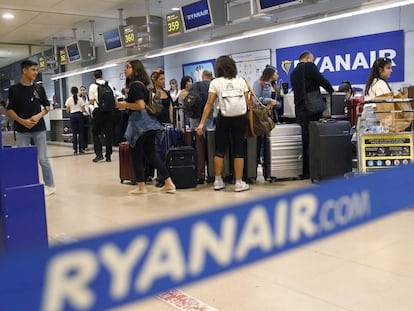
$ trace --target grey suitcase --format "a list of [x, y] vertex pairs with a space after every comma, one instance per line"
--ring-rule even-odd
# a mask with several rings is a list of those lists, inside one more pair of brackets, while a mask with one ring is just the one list
[[265, 143], [264, 155], [265, 155], [263, 171], [264, 178], [267, 180], [293, 178], [297, 178], [302, 174], [303, 160], [302, 132], [300, 125], [296, 124], [277, 124], [273, 130], [269, 134], [266, 138]]

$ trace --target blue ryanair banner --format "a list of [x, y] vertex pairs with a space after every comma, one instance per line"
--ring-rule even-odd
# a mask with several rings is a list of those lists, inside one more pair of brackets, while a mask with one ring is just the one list
[[276, 49], [276, 60], [280, 78], [284, 81], [290, 81], [290, 75], [299, 61], [299, 56], [303, 51], [307, 50], [313, 53], [316, 65], [327, 80], [333, 85], [339, 85], [342, 81], [347, 80], [354, 84], [365, 84], [368, 78], [372, 65], [376, 58], [381, 57], [386, 57], [391, 58], [393, 62], [392, 66], [393, 72], [388, 82], [404, 82], [404, 34], [403, 30], [390, 32], [330, 41], [297, 46], [286, 48]]
[[410, 165], [355, 178], [338, 180], [284, 194], [254, 200], [219, 209], [109, 234], [72, 244], [25, 253], [8, 255], [0, 258], [0, 300], [2, 310], [60, 311], [75, 310], [104, 310], [142, 299], [168, 289], [180, 286], [250, 264], [257, 261], [332, 235], [414, 205], [411, 178], [414, 174], [414, 166]]

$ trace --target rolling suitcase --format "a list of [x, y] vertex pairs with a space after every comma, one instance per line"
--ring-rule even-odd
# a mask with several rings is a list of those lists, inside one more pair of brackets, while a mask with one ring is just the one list
[[166, 165], [169, 172], [171, 178], [175, 185], [177, 189], [194, 188], [197, 186], [197, 157], [196, 152], [194, 148], [189, 146], [184, 146], [182, 147], [173, 147], [168, 150], [166, 156]]
[[132, 161], [131, 154], [128, 142], [123, 142], [119, 144], [119, 168], [120, 180], [122, 184], [124, 180], [129, 180], [132, 184], [136, 184], [136, 178], [134, 169]]
[[309, 122], [309, 140], [310, 138], [309, 151], [310, 175], [311, 181], [319, 180], [343, 176], [347, 173], [352, 171], [352, 162], [351, 125], [349, 121], [341, 120], [329, 120], [325, 121]]
[[281, 179], [292, 178], [297, 178], [302, 174], [303, 160], [302, 132], [300, 125], [296, 124], [277, 124], [273, 130], [266, 136], [264, 147], [264, 161], [263, 174], [265, 179], [271, 181], [277, 178]]
[[205, 181], [205, 157], [206, 159], [205, 154], [206, 153], [204, 136], [197, 135], [196, 131], [194, 130], [187, 130], [182, 133], [184, 142], [186, 146], [190, 146], [194, 148], [196, 150], [197, 158], [197, 173], [198, 183], [202, 185]]

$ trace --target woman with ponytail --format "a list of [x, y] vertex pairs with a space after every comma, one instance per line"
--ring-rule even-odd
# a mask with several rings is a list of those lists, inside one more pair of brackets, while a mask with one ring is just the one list
[[72, 133], [72, 140], [74, 152], [74, 155], [80, 154], [84, 153], [83, 149], [84, 145], [84, 119], [83, 114], [86, 110], [85, 109], [86, 102], [82, 99], [83, 98], [78, 96], [78, 88], [74, 86], [71, 88], [71, 92], [72, 96], [67, 99], [65, 103], [66, 111], [70, 114], [70, 118]]

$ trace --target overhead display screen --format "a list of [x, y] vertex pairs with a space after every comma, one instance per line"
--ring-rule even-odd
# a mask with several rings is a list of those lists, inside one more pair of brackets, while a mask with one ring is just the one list
[[166, 17], [167, 25], [167, 34], [168, 36], [172, 36], [180, 34], [183, 32], [183, 25], [181, 15], [182, 14], [178, 11], [167, 15]]
[[69, 60], [69, 62], [73, 62], [81, 60], [81, 56], [78, 44], [79, 43], [75, 42], [71, 44], [67, 44], [66, 49]]
[[133, 47], [136, 45], [135, 30], [135, 29], [134, 25], [129, 25], [124, 27], [124, 43], [126, 48]]
[[279, 8], [293, 5], [300, 4], [304, 2], [303, 0], [258, 0], [258, 3], [259, 11], [268, 10], [273, 10]]
[[107, 52], [115, 50], [122, 48], [122, 42], [119, 30], [120, 29], [117, 28], [110, 30], [103, 33], [104, 45]]
[[211, 15], [210, 8], [208, 0], [201, 0], [182, 7], [181, 9], [184, 22], [185, 30], [190, 31], [195, 30], [201, 28], [209, 27], [213, 25], [213, 21]]

